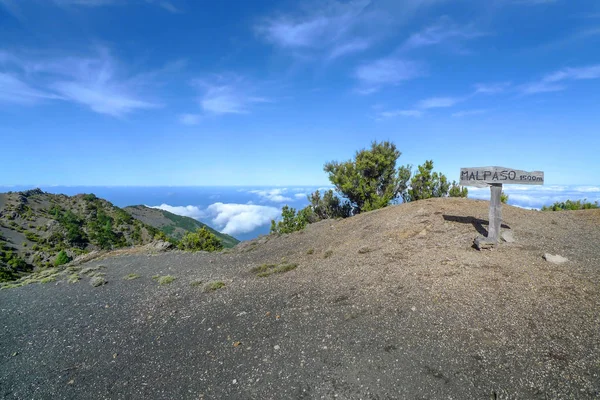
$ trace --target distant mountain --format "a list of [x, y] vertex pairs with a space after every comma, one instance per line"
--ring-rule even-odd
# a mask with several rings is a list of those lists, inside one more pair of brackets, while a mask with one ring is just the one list
[[124, 210], [92, 194], [82, 194], [74, 196], [58, 195], [46, 193], [39, 189], [20, 192], [0, 193], [0, 281], [15, 279], [21, 275], [30, 272], [36, 267], [47, 267], [54, 264], [60, 252], [64, 251], [62, 262], [93, 250], [118, 248], [150, 243], [159, 232], [157, 229], [134, 218]]
[[148, 207], [141, 205], [124, 207], [124, 209], [136, 219], [165, 233], [167, 236], [177, 240], [181, 239], [187, 232], [194, 232], [198, 229], [205, 227], [222, 241], [224, 248], [232, 248], [241, 241], [229, 235], [218, 232], [209, 226], [193, 218], [177, 215], [164, 210]]

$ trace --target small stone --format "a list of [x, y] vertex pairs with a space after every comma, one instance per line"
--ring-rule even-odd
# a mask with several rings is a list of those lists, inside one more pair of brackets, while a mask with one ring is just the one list
[[280, 346], [279, 345], [275, 345], [274, 348], [276, 350], [280, 350]]
[[414, 307], [411, 307], [411, 309], [414, 313], [416, 311], [416, 307], [412, 306]]
[[237, 379], [233, 379], [232, 383], [235, 384], [237, 384]]
[[545, 253], [543, 257], [545, 260], [551, 263], [556, 264], [562, 264], [570, 260], [568, 260], [568, 259], [559, 255], [554, 255], [547, 253]]
[[515, 240], [512, 231], [503, 231], [501, 234], [502, 239], [506, 242], [508, 243], [512, 243], [516, 241]]
[[488, 241], [487, 238], [482, 237], [478, 237], [474, 239], [474, 243], [475, 247], [479, 250], [488, 249], [492, 249], [496, 246], [495, 242]]

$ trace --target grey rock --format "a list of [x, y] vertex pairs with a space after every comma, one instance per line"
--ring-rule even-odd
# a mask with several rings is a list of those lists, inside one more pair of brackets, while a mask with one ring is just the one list
[[501, 237], [505, 242], [509, 243], [511, 243], [515, 242], [515, 240], [512, 231], [504, 231], [501, 233]]
[[94, 287], [102, 286], [103, 285], [107, 283], [107, 281], [104, 277], [100, 276], [94, 276], [90, 281], [90, 285]]
[[559, 255], [554, 255], [547, 253], [546, 252], [543, 256], [544, 259], [549, 262], [555, 264], [562, 264], [569, 261], [568, 259]]
[[152, 250], [159, 251], [166, 251], [172, 248], [173, 244], [169, 242], [165, 241], [157, 240], [159, 241], [154, 241], [146, 245], [147, 248]]
[[480, 236], [474, 239], [474, 243], [475, 247], [479, 250], [490, 249], [490, 250], [494, 248], [495, 247], [497, 243], [496, 242], [488, 241], [488, 239], [484, 237]]

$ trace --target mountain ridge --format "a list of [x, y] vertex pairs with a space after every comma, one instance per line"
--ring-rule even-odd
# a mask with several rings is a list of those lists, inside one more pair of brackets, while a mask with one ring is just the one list
[[231, 248], [241, 242], [238, 239], [218, 231], [208, 225], [190, 217], [182, 216], [158, 208], [141, 205], [135, 205], [122, 208], [129, 213], [135, 218], [145, 223], [158, 229], [170, 237], [176, 239], [180, 239], [188, 232], [193, 232], [204, 227], [221, 240], [225, 248]]

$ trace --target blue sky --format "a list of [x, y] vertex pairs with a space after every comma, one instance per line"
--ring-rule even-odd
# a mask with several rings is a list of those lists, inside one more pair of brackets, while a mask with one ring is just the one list
[[278, 1], [76, 0], [0, 0], [0, 139], [2, 146], [0, 185], [328, 185], [322, 166], [326, 161], [347, 159], [374, 140], [393, 140], [403, 154], [398, 162], [416, 165], [433, 158], [437, 170], [458, 181], [460, 167], [496, 165], [545, 172], [546, 185], [599, 185], [600, 128], [600, 2], [588, 0], [388, 1]]

